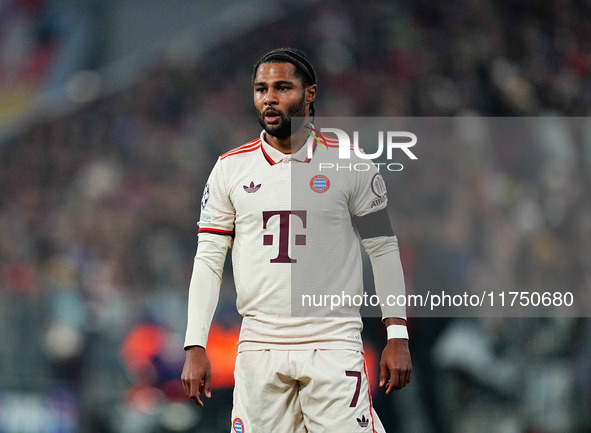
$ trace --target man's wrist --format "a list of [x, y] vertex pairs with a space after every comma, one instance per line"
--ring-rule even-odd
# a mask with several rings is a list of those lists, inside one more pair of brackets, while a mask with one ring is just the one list
[[200, 349], [204, 351], [205, 351], [205, 347], [198, 345], [189, 345], [191, 346], [187, 346], [183, 349], [186, 351], [194, 350], [197, 349], [197, 350]]
[[387, 336], [388, 340], [393, 339], [404, 339], [408, 340], [409, 338], [407, 329], [405, 325], [389, 325], [387, 328]]
[[403, 339], [408, 340], [409, 338], [407, 329], [406, 324], [406, 320], [402, 318], [385, 318], [384, 322], [387, 328], [387, 340], [394, 339]]
[[389, 318], [384, 318], [383, 321], [386, 326], [395, 325], [401, 325], [406, 326], [407, 322], [406, 319], [402, 318], [394, 317], [387, 317]]

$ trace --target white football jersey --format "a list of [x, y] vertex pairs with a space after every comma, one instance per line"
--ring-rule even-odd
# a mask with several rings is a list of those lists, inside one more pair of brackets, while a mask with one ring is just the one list
[[307, 144], [295, 154], [286, 155], [266, 143], [263, 131], [259, 138], [222, 155], [214, 167], [205, 188], [199, 225], [199, 237], [233, 236], [232, 260], [237, 296], [237, 310], [243, 317], [239, 346], [240, 351], [265, 348], [308, 349], [352, 349], [362, 351], [361, 333], [362, 325], [358, 307], [350, 306], [328, 309], [327, 305], [311, 308], [304, 301], [305, 295], [316, 295], [316, 303], [323, 297], [330, 307], [330, 300], [323, 295], [338, 294], [359, 295], [363, 293], [360, 242], [351, 221], [351, 216], [362, 216], [386, 207], [387, 201], [383, 180], [374, 164], [353, 155], [350, 164], [362, 163], [363, 170], [348, 170], [344, 161], [338, 161], [344, 169], [320, 170], [320, 162], [336, 163], [338, 156], [337, 142], [327, 137], [323, 146], [315, 145], [312, 160], [307, 158]]

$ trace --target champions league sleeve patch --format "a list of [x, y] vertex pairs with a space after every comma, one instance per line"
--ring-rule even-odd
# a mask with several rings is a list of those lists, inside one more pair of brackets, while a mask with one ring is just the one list
[[206, 206], [210, 196], [209, 183], [206, 183], [203, 194], [201, 202], [201, 207], [202, 211]]

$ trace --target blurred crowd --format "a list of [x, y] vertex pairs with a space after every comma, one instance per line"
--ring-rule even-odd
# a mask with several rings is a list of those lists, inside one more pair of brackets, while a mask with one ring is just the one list
[[51, 76], [51, 72], [55, 67], [56, 59], [62, 46], [58, 22], [52, 18], [49, 9], [45, 7], [45, 0], [11, 0], [0, 3], [0, 125], [19, 114], [24, 113], [31, 108], [36, 94]]
[[[182, 365], [187, 289], [197, 242], [196, 229], [203, 186], [217, 156], [256, 137], [260, 131], [252, 108], [251, 67], [264, 52], [279, 46], [297, 46], [311, 56], [319, 77], [318, 116], [587, 116], [591, 110], [591, 3], [580, 1], [457, 0], [441, 3], [421, 0], [413, 2], [322, 2], [306, 8], [290, 7], [280, 19], [226, 41], [203, 55], [167, 53], [139, 75], [131, 88], [95, 99], [56, 119], [39, 121], [0, 147], [0, 395], [15, 405], [29, 393], [46, 392], [45, 404], [56, 419], [70, 419], [71, 432], [110, 432], [227, 431], [231, 391], [226, 383], [217, 386], [220, 398], [201, 411], [186, 404], [178, 379]], [[390, 212], [399, 241], [409, 291], [435, 287], [464, 291], [485, 286], [521, 290], [565, 288], [584, 295], [591, 286], [591, 126], [582, 118], [575, 128], [556, 117], [538, 126], [537, 141], [511, 135], [510, 124], [500, 122], [501, 131], [491, 145], [468, 134], [416, 148], [421, 161], [389, 180]], [[542, 433], [588, 431], [591, 425], [591, 325], [586, 318], [411, 318], [409, 324], [415, 369], [411, 385], [390, 399], [375, 397], [385, 423], [403, 431]], [[231, 269], [226, 270], [216, 321], [220, 338], [235, 333], [240, 321], [235, 312]], [[379, 321], [367, 320], [363, 338], [379, 352], [384, 336]], [[0, 431], [10, 431], [11, 418], [0, 406]], [[220, 359], [232, 355], [231, 342], [220, 349]]]

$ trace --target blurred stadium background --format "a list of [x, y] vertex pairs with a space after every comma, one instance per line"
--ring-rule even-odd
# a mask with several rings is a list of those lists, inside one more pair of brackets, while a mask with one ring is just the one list
[[[279, 46], [296, 46], [309, 53], [318, 71], [320, 90], [317, 113], [330, 116], [590, 116], [591, 101], [591, 2], [584, 0], [341, 1], [52, 0], [0, 0], [0, 433], [98, 433], [225, 432], [229, 431], [233, 361], [239, 320], [235, 312], [231, 271], [227, 272], [208, 350], [214, 361], [214, 391], [204, 410], [186, 402], [180, 382], [187, 288], [196, 246], [196, 224], [203, 185], [218, 155], [253, 138], [260, 131], [251, 106], [250, 67], [264, 52]], [[514, 290], [526, 290], [545, 284], [587, 291], [591, 288], [591, 127], [551, 147], [515, 142], [452, 154], [435, 150], [390, 190], [395, 231], [399, 234], [408, 287], [466, 287], [499, 275]], [[414, 368], [412, 384], [389, 399], [376, 391], [374, 401], [389, 432], [467, 432], [538, 433], [591, 432], [591, 325], [584, 318], [415, 319], [409, 321]], [[367, 320], [364, 336], [373, 374], [385, 336], [378, 320]]]

